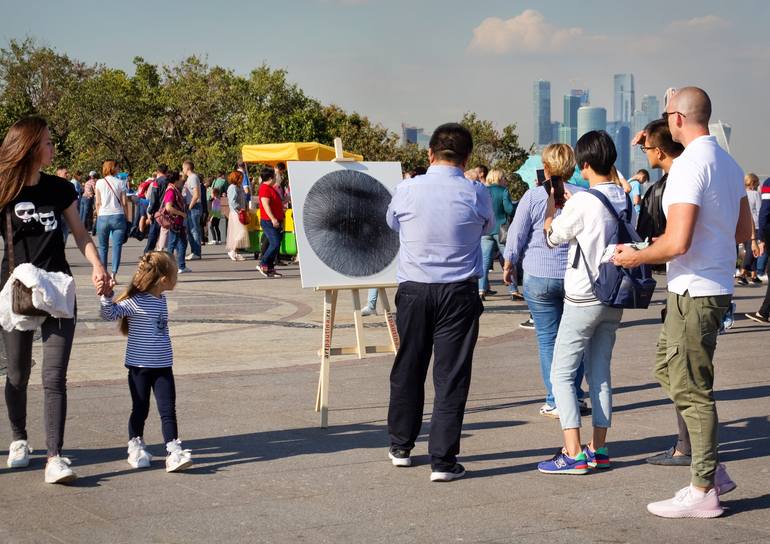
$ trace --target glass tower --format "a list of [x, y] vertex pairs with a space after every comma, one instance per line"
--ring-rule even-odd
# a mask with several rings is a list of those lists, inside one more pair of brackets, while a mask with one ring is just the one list
[[578, 109], [577, 116], [577, 137], [578, 139], [587, 132], [594, 130], [606, 130], [607, 126], [606, 113], [606, 109], [602, 107], [583, 106]]
[[632, 116], [636, 108], [635, 103], [634, 79], [633, 74], [614, 74], [614, 120], [620, 122], [630, 124]]
[[546, 145], [552, 142], [552, 132], [550, 104], [550, 82], [543, 80], [534, 81], [533, 88], [534, 133], [534, 140], [537, 145]]

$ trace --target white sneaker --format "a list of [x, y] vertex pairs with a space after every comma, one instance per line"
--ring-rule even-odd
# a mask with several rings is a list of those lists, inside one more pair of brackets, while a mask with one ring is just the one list
[[10, 443], [7, 461], [7, 466], [10, 468], [21, 468], [29, 466], [29, 454], [33, 452], [33, 449], [31, 448], [26, 440], [17, 440]]
[[192, 270], [188, 267], [183, 268], [179, 269], [178, 270], [178, 274], [184, 274], [192, 272], [190, 271]]
[[201, 256], [192, 253], [185, 256], [185, 260], [189, 261], [194, 260], [200, 260], [201, 258]]
[[45, 482], [50, 484], [67, 483], [74, 481], [77, 477], [70, 467], [71, 462], [68, 458], [60, 456], [56, 456], [48, 459], [45, 469]]
[[206, 245], [215, 245], [218, 243], [214, 240], [211, 240], [207, 242]]
[[364, 309], [361, 310], [361, 315], [365, 317], [368, 316], [377, 315], [376, 309], [372, 307], [367, 305]]
[[672, 499], [651, 503], [647, 505], [648, 511], [657, 516], [667, 518], [712, 518], [721, 516], [723, 513], [723, 509], [720, 504], [716, 489], [711, 489], [706, 493], [693, 489], [690, 485], [678, 491]]
[[151, 465], [152, 457], [146, 450], [142, 437], [134, 437], [128, 443], [128, 456], [127, 461], [129, 465], [136, 469], [143, 468], [147, 468]]
[[548, 404], [543, 404], [539, 410], [540, 415], [557, 419], [559, 418], [559, 413], [557, 408]]
[[176, 439], [166, 444], [166, 448], [169, 454], [166, 458], [166, 472], [173, 472], [180, 471], [192, 465], [191, 454], [191, 450], [183, 450], [181, 447], [181, 440]]

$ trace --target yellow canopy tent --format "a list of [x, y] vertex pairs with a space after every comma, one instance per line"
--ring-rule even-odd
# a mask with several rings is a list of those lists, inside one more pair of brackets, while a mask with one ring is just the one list
[[[335, 158], [335, 151], [333, 147], [314, 142], [288, 142], [284, 143], [249, 145], [243, 145], [242, 150], [243, 161], [247, 163], [259, 163], [273, 165], [279, 162], [294, 161], [329, 161]], [[363, 156], [349, 152], [343, 151], [344, 157], [358, 161], [363, 161]]]

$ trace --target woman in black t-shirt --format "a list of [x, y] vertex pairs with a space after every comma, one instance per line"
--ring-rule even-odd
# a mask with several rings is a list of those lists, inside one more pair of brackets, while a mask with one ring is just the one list
[[[46, 120], [39, 117], [27, 117], [19, 121], [9, 129], [0, 148], [0, 232], [5, 240], [5, 251], [2, 263], [2, 286], [9, 278], [7, 220], [10, 216], [15, 265], [30, 263], [45, 271], [72, 274], [66, 259], [62, 228], [65, 221], [79, 248], [93, 266], [92, 280], [98, 294], [111, 288], [111, 281], [99, 259], [95, 246], [80, 220], [75, 189], [68, 180], [43, 173], [39, 169], [51, 166], [54, 150]], [[48, 455], [44, 478], [47, 483], [66, 483], [77, 477], [69, 467], [69, 460], [61, 455], [66, 414], [66, 375], [75, 329], [75, 319], [59, 319], [48, 316], [41, 326], [43, 345], [43, 363], [42, 374], [45, 402], [44, 414]], [[8, 362], [5, 396], [13, 437], [7, 461], [7, 467], [18, 468], [28, 466], [30, 449], [27, 441], [26, 418], [27, 387], [30, 375], [33, 338], [34, 331], [14, 330], [3, 332]]]

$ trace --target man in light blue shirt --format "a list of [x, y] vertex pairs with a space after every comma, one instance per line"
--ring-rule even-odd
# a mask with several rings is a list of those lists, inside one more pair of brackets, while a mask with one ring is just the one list
[[431, 137], [428, 154], [431, 166], [425, 175], [403, 181], [397, 188], [386, 214], [387, 224], [401, 236], [397, 278], [399, 285], [396, 296], [397, 326], [400, 337], [400, 345], [391, 374], [391, 392], [388, 420], [391, 447], [388, 455], [395, 466], [411, 466], [410, 453], [420, 432], [424, 403], [424, 384], [432, 352], [434, 357], [434, 379], [435, 397], [429, 443], [432, 470], [431, 481], [451, 481], [465, 475], [464, 467], [457, 462], [464, 411], [470, 384], [472, 360], [483, 306], [478, 293], [478, 280], [483, 274], [480, 238], [496, 226], [490, 195], [485, 185], [465, 179], [463, 174], [472, 149], [472, 137], [467, 129], [455, 123], [439, 126]]

